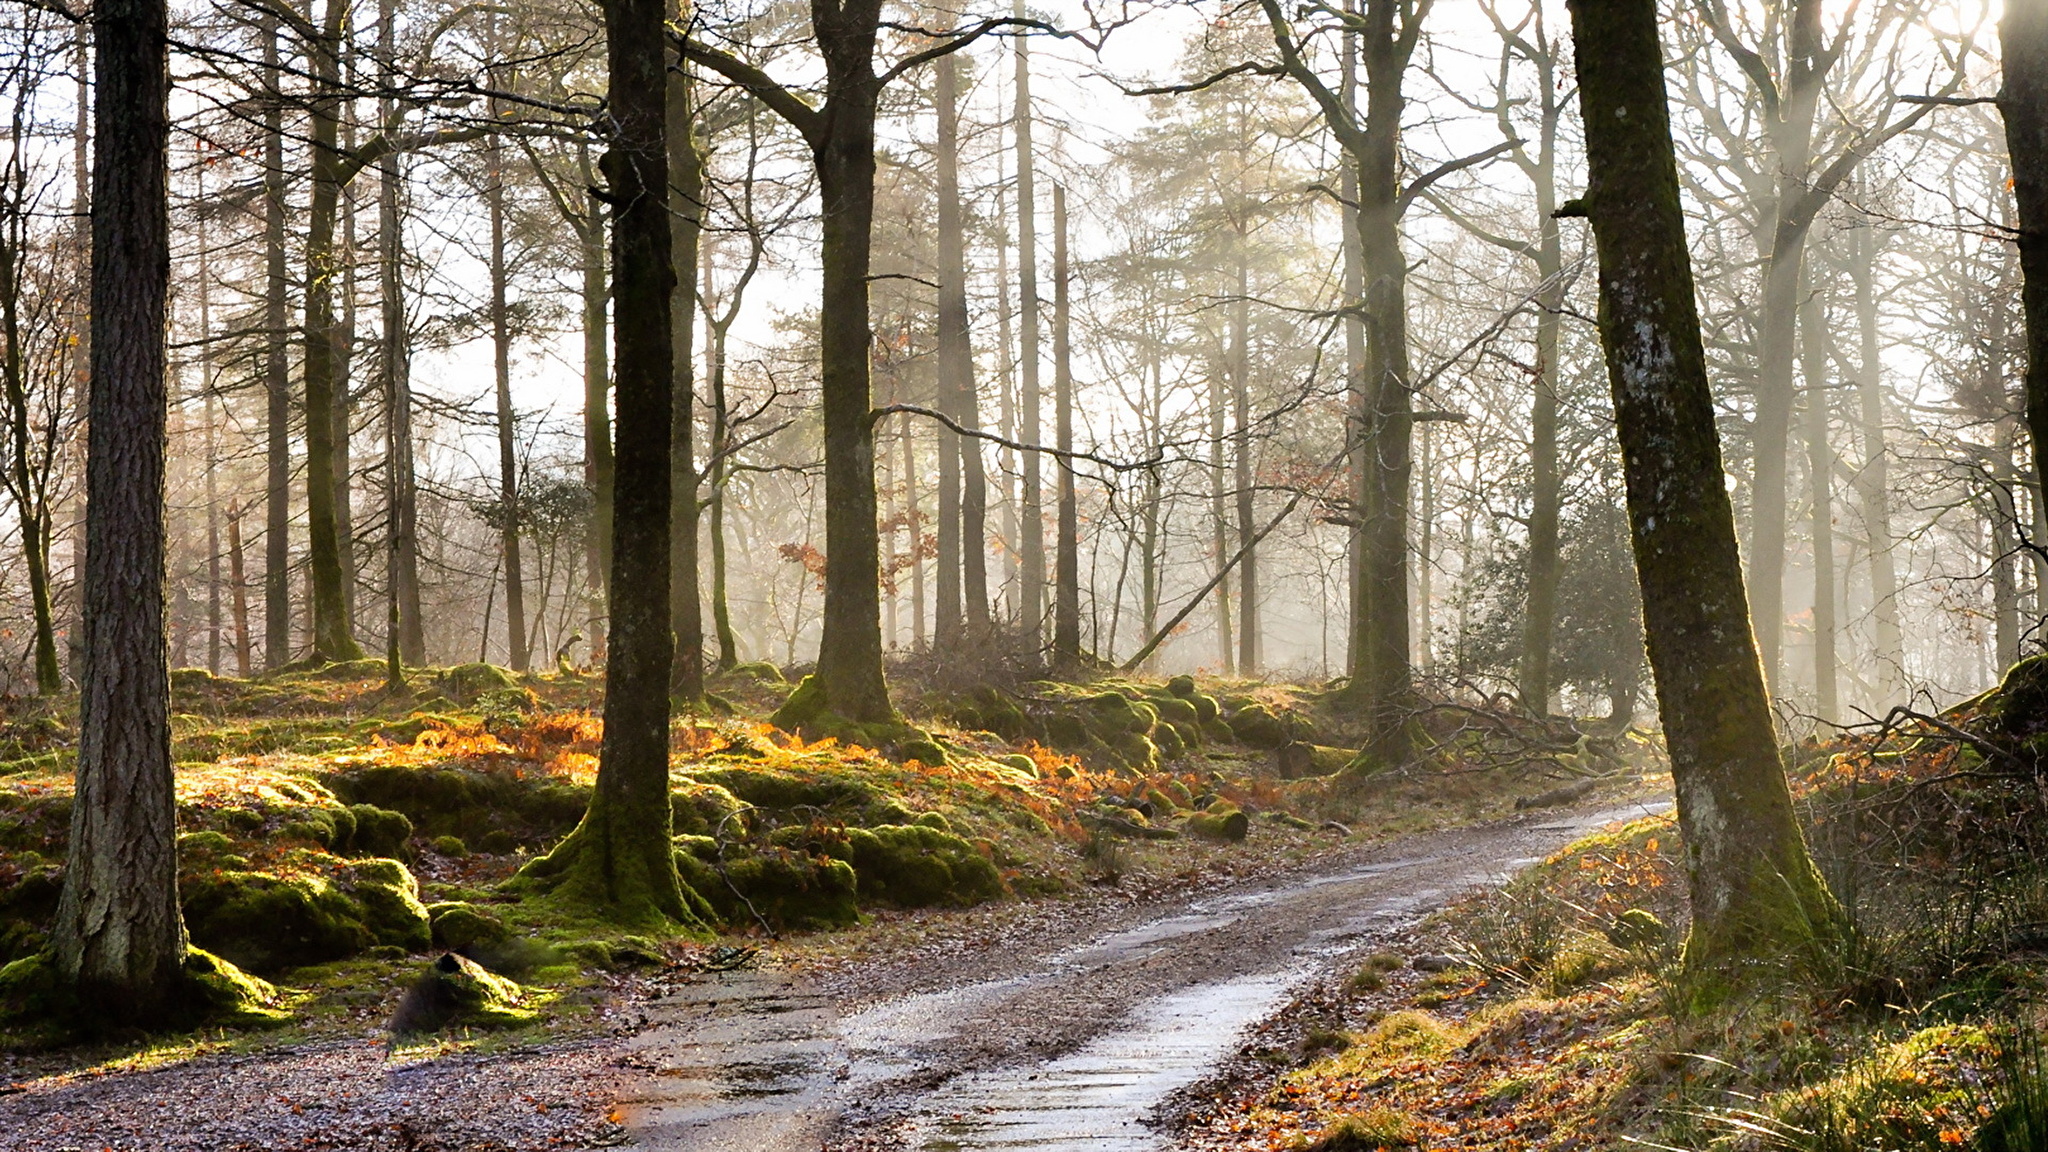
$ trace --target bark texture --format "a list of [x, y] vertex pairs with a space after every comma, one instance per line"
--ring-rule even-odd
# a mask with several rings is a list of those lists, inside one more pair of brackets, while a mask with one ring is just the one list
[[52, 936], [56, 963], [90, 1012], [113, 1020], [152, 1021], [173, 1008], [187, 942], [178, 900], [165, 618], [166, 303], [169, 271], [167, 13], [162, 0], [101, 0], [95, 11], [97, 96], [94, 111], [92, 330], [87, 487], [87, 543], [83, 601], [85, 660], [80, 707], [80, 739], [65, 881]]
[[2037, 486], [2048, 476], [2048, 0], [2008, 0], [2000, 27], [2004, 86], [1998, 102], [2004, 118], [2013, 177], [2026, 349], [2025, 384], [2026, 414]]
[[1600, 326], [1623, 456], [1630, 521], [1649, 653], [1671, 757], [1693, 906], [1688, 960], [1706, 965], [1740, 957], [1768, 957], [1834, 929], [1838, 909], [1808, 855], [1794, 814], [1747, 612], [1733, 519], [1714, 421], [1671, 141], [1655, 0], [1574, 0], [1571, 7], [1590, 175], [1582, 210], [1593, 225], [1600, 267]]
[[606, 0], [605, 9], [613, 137], [601, 163], [613, 209], [612, 260], [618, 304], [613, 321], [616, 402], [618, 409], [607, 681], [600, 765], [590, 806], [578, 827], [548, 856], [529, 866], [527, 874], [569, 900], [593, 904], [618, 921], [698, 921], [674, 866], [668, 768], [669, 683], [674, 646], [669, 613], [669, 579], [672, 266], [668, 161], [665, 138], [667, 56], [664, 44], [665, 0]]

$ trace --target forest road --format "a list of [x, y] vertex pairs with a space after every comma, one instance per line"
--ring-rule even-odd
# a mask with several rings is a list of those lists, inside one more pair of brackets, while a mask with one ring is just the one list
[[1170, 1092], [1199, 1079], [1234, 1050], [1247, 1029], [1280, 1009], [1295, 988], [1374, 947], [1376, 942], [1472, 887], [1495, 882], [1601, 825], [1669, 807], [1641, 802], [1402, 837], [1328, 859], [1304, 874], [1134, 912], [1124, 924], [1095, 922], [986, 948], [919, 953], [868, 977], [891, 994], [866, 1001], [791, 971], [771, 969], [705, 975], [648, 1005], [649, 1026], [626, 1043], [643, 1071], [623, 1102], [636, 1146], [651, 1152], [814, 1152], [818, 1149], [1034, 1149], [1043, 1152], [1129, 1152], [1172, 1147], [1146, 1120]]

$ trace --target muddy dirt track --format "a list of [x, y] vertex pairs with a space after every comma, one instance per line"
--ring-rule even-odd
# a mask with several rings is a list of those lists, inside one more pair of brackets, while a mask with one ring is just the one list
[[1356, 956], [1465, 889], [1495, 881], [1596, 827], [1652, 810], [1638, 803], [1418, 835], [1333, 856], [1297, 876], [1169, 902], [1097, 911], [1064, 922], [1038, 923], [965, 946], [928, 950], [823, 979], [772, 968], [696, 977], [650, 1005], [648, 1027], [628, 1043], [640, 1075], [629, 1089], [626, 1112], [637, 1146], [653, 1152], [765, 1152], [899, 1148], [922, 1149], [1155, 1150], [1174, 1145], [1146, 1122], [1170, 1093], [1203, 1077], [1235, 1048], [1247, 1029], [1281, 1008], [1292, 990]]

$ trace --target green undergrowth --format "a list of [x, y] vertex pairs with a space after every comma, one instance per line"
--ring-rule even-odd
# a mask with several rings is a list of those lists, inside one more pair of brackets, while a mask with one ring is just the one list
[[1315, 1051], [1303, 1050], [1269, 1093], [1212, 1121], [1266, 1146], [1337, 1147], [1364, 1114], [1401, 1117], [1414, 1144], [1489, 1149], [1633, 1146], [1739, 1152], [1928, 1152], [2048, 1147], [2048, 853], [2048, 813], [2039, 781], [2048, 762], [2048, 660], [2016, 665], [1999, 688], [1928, 721], [1796, 746], [1792, 782], [1813, 856], [1844, 906], [1844, 931], [1815, 950], [1706, 971], [1683, 960], [1687, 917], [1683, 848], [1673, 819], [1634, 820], [1588, 836], [1490, 892], [1440, 914], [1426, 938], [1443, 953], [1417, 968], [1363, 971], [1342, 987]]
[[[1075, 893], [1134, 877], [1306, 857], [1357, 833], [1379, 835], [1506, 813], [1524, 784], [1518, 777], [1419, 768], [1365, 778], [1349, 771], [1351, 733], [1320, 695], [1287, 687], [1114, 677], [1082, 685], [1040, 681], [1014, 691], [911, 701], [910, 720], [851, 727], [822, 712], [786, 731], [752, 718], [801, 700], [803, 690], [770, 665], [747, 665], [713, 677], [716, 703], [679, 713], [672, 735], [671, 809], [677, 870], [695, 907], [716, 932], [755, 939], [850, 929], [911, 914]], [[277, 990], [262, 1010], [283, 1019], [274, 1036], [320, 1036], [375, 1027], [479, 1043], [528, 1027], [580, 1028], [620, 973], [691, 962], [711, 941], [673, 925], [623, 928], [572, 902], [514, 881], [576, 826], [589, 803], [602, 740], [601, 681], [570, 672], [524, 677], [485, 664], [411, 671], [404, 691], [388, 691], [379, 661], [295, 668], [254, 681], [183, 670], [173, 675], [181, 900], [194, 946]], [[1, 712], [0, 831], [0, 965], [40, 955], [61, 888], [75, 719], [60, 700]], [[1308, 771], [1280, 772], [1288, 749], [1306, 750]]]

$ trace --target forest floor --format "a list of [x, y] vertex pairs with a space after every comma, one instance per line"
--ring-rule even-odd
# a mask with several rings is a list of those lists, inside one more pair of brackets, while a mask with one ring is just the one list
[[1333, 970], [1303, 987], [1209, 1076], [1181, 1091], [1154, 1119], [1178, 1147], [1207, 1151], [1463, 1148], [1503, 1152], [1631, 1147], [1741, 1152], [1782, 1149], [1812, 1152], [2008, 1152], [2048, 1148], [2048, 776], [2043, 770], [2048, 660], [2019, 664], [2000, 688], [1933, 717], [1895, 714], [1888, 726], [1798, 746], [1792, 785], [1815, 857], [1844, 906], [1842, 928], [1812, 949], [1716, 974], [1687, 966], [1681, 951], [1687, 915], [1681, 837], [1669, 813], [1648, 816], [1575, 842], [1500, 887], [1471, 895], [1418, 925], [1397, 948]]
[[[1429, 755], [1394, 773], [1359, 758], [1342, 708], [1313, 690], [1270, 685], [1104, 680], [1084, 685], [1026, 682], [968, 693], [898, 686], [918, 727], [883, 749], [778, 731], [760, 721], [790, 690], [776, 669], [752, 665], [720, 678], [711, 708], [674, 726], [677, 861], [715, 932], [622, 932], [520, 888], [517, 869], [572, 827], [588, 797], [602, 725], [593, 714], [602, 683], [571, 673], [518, 677], [484, 665], [421, 671], [395, 696], [368, 662], [243, 681], [183, 670], [174, 676], [182, 891], [193, 940], [275, 985], [270, 1026], [78, 1042], [18, 1016], [0, 1032], [0, 1149], [339, 1148], [484, 1150], [600, 1146], [626, 1141], [646, 1048], [681, 989], [725, 980], [723, 967], [822, 989], [838, 1013], [888, 994], [953, 987], [1090, 940], [1184, 913], [1190, 902], [1298, 878], [1315, 896], [1366, 853], [1407, 833], [1510, 819], [1518, 800], [1561, 804], [1638, 788], [1655, 751], [1646, 741], [1536, 725], [1467, 708], [1417, 719]], [[0, 964], [35, 955], [60, 882], [76, 721], [63, 702], [10, 701], [0, 713]], [[1175, 986], [1157, 974], [1056, 1027], [1043, 1002], [1004, 1009], [1039, 1030], [1032, 1050], [1051, 1055]], [[484, 1002], [448, 998], [430, 960], [483, 974]], [[950, 1066], [982, 1067], [994, 1047]]]

